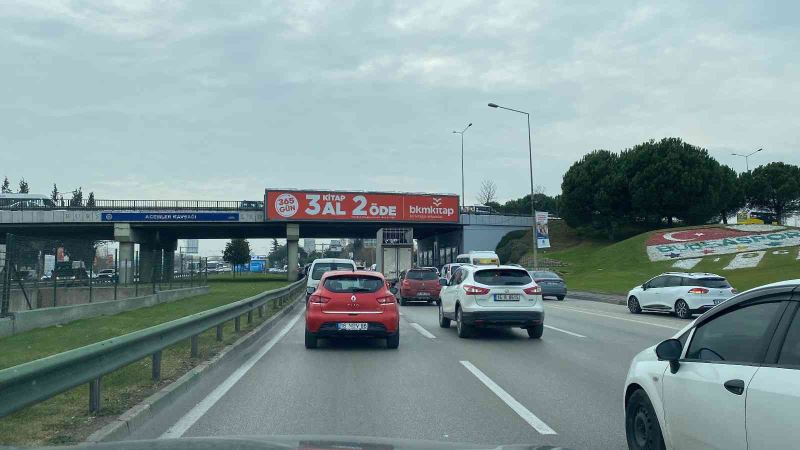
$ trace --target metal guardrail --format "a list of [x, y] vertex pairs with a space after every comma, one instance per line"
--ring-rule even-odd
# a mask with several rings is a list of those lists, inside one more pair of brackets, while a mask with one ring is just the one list
[[47, 210], [166, 210], [198, 210], [221, 211], [237, 211], [241, 210], [260, 211], [264, 209], [264, 202], [259, 200], [229, 201], [195, 200], [104, 200], [100, 199], [90, 202], [86, 199], [79, 201], [60, 199], [55, 201], [48, 199], [21, 200], [17, 199], [0, 199], [0, 210], [32, 210], [36, 211]]
[[216, 340], [223, 340], [223, 325], [233, 319], [236, 331], [240, 330], [240, 318], [246, 315], [248, 323], [252, 322], [254, 310], [263, 316], [265, 306], [270, 302], [275, 306], [281, 307], [305, 291], [305, 278], [282, 288], [266, 292], [239, 301], [124, 335], [12, 367], [0, 370], [0, 417], [6, 416], [27, 406], [47, 400], [61, 393], [85, 383], [89, 383], [89, 412], [95, 412], [100, 409], [101, 387], [101, 377], [118, 369], [152, 355], [152, 376], [154, 380], [160, 379], [162, 350], [185, 339], [190, 339], [192, 357], [198, 356], [198, 335], [216, 326]]

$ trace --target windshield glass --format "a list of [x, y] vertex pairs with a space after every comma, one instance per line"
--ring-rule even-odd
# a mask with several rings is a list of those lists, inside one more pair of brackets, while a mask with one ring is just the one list
[[337, 293], [375, 292], [384, 286], [383, 280], [377, 277], [369, 276], [358, 276], [345, 275], [325, 278], [324, 288], [332, 292]]
[[434, 280], [439, 279], [435, 271], [429, 270], [410, 270], [406, 275], [406, 279], [415, 280]]
[[553, 272], [545, 271], [534, 271], [530, 272], [531, 276], [536, 279], [560, 279], [559, 275]]
[[700, 278], [702, 279], [690, 280], [689, 282], [690, 284], [703, 287], [710, 288], [730, 288], [731, 286], [728, 281], [724, 278]]
[[331, 263], [326, 262], [322, 263], [318, 263], [313, 266], [312, 274], [311, 278], [315, 280], [320, 280], [325, 272], [331, 271], [344, 270], [354, 270], [354, 265], [347, 263]]
[[528, 273], [524, 270], [506, 269], [485, 269], [475, 272], [474, 277], [475, 281], [482, 284], [492, 286], [516, 286], [530, 284], [532, 280]]

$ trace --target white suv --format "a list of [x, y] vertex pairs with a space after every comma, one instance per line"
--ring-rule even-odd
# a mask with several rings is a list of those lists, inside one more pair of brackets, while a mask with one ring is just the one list
[[530, 338], [539, 338], [543, 335], [544, 314], [541, 289], [531, 278], [527, 271], [521, 268], [510, 266], [481, 266], [463, 265], [454, 271], [449, 281], [443, 278], [439, 280], [443, 287], [440, 293], [439, 316], [439, 323], [442, 328], [449, 328], [451, 320], [456, 320], [458, 336], [462, 338], [468, 337], [474, 327], [518, 327], [526, 329]]
[[653, 278], [643, 284], [632, 289], [627, 296], [627, 304], [631, 313], [637, 314], [643, 311], [650, 311], [673, 312], [679, 317], [685, 319], [691, 318], [692, 314], [701, 313], [708, 310], [730, 298], [737, 293], [724, 277], [709, 273], [699, 273], [667, 272]]
[[628, 372], [624, 393], [625, 427], [629, 449], [715, 449], [738, 450], [799, 448], [800, 432], [797, 422], [800, 413], [800, 279], [763, 286], [743, 293], [701, 316], [673, 337], [641, 352], [633, 359]]

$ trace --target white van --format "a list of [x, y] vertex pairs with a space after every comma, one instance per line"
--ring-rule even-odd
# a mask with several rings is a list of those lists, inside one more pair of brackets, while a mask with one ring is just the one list
[[47, 196], [38, 194], [19, 194], [10, 193], [6, 194], [0, 194], [0, 208], [5, 209], [25, 209], [48, 208], [55, 208], [56, 206], [54, 202]]
[[456, 257], [456, 263], [476, 265], [476, 266], [485, 265], [499, 265], [500, 261], [498, 255], [493, 251], [470, 251], [469, 253], [461, 254]]
[[307, 277], [307, 298], [315, 291], [319, 284], [320, 280], [325, 272], [339, 270], [356, 271], [356, 263], [351, 259], [329, 258], [321, 258], [313, 261], [308, 270]]

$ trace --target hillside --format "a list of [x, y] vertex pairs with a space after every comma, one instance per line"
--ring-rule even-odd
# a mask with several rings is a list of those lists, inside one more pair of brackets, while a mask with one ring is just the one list
[[[726, 276], [739, 291], [768, 283], [787, 279], [800, 278], [800, 257], [796, 240], [772, 242], [764, 237], [766, 244], [755, 246], [739, 245], [732, 249], [722, 249], [733, 253], [716, 253], [712, 250], [704, 250], [709, 254], [691, 258], [684, 258], [680, 255], [670, 260], [651, 261], [655, 256], [648, 256], [648, 242], [651, 249], [658, 247], [657, 241], [665, 236], [677, 242], [684, 241], [673, 237], [682, 233], [701, 231], [705, 234], [733, 233], [746, 234], [745, 231], [728, 231], [720, 226], [661, 230], [646, 233], [615, 243], [584, 240], [576, 245], [540, 251], [539, 258], [544, 261], [553, 260], [565, 265], [553, 268], [563, 275], [571, 289], [624, 294], [632, 287], [662, 272], [669, 271], [711, 272]], [[734, 266], [749, 259], [753, 261], [760, 258], [754, 268], [724, 269], [730, 265]], [[696, 245], [685, 245], [687, 254], [707, 242], [716, 242], [709, 240], [698, 240]], [[782, 230], [793, 236], [798, 234], [797, 229], [787, 227]], [[676, 264], [688, 264], [690, 268], [675, 267], [676, 261], [684, 261]], [[742, 236], [739, 242], [746, 242], [747, 236]], [[529, 255], [520, 258], [527, 263]]]

